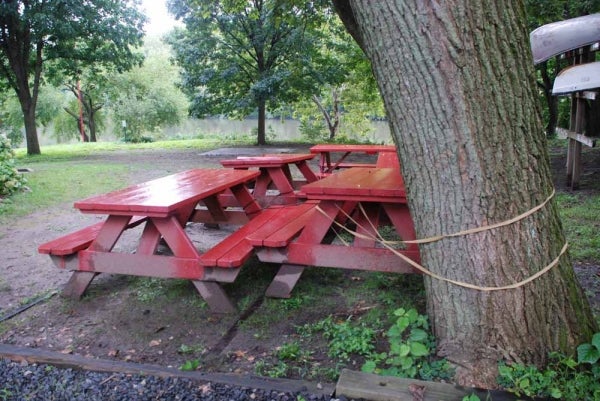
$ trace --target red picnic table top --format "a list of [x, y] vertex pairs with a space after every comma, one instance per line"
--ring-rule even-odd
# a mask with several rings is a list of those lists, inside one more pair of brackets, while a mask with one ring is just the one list
[[171, 175], [135, 185], [119, 190], [104, 194], [93, 196], [84, 200], [75, 202], [74, 206], [84, 213], [120, 215], [139, 215], [151, 217], [166, 217], [177, 211], [183, 204], [194, 204], [205, 198], [222, 192], [234, 186], [248, 182], [260, 174], [256, 171], [245, 171], [218, 169], [193, 169]]
[[[378, 155], [379, 153], [394, 152], [396, 151], [395, 146], [391, 145], [376, 145], [354, 144], [319, 144], [311, 147], [309, 152], [316, 154], [320, 154], [319, 167], [321, 174], [330, 174], [335, 170], [340, 168], [363, 167], [376, 167], [376, 165], [371, 163], [349, 163], [345, 161], [350, 154], [355, 153], [361, 153], [369, 155]], [[332, 153], [342, 153], [337, 159], [337, 161], [332, 161]]]
[[221, 160], [221, 164], [226, 167], [237, 167], [242, 168], [257, 167], [264, 167], [279, 166], [283, 164], [289, 164], [314, 159], [315, 154], [298, 153], [294, 154], [266, 154], [258, 156], [239, 156], [235, 159]]
[[302, 186], [300, 194], [309, 199], [332, 200], [348, 200], [377, 202], [406, 203], [406, 195], [403, 178], [400, 174], [399, 170], [392, 168], [354, 168], [344, 170], [318, 181]]

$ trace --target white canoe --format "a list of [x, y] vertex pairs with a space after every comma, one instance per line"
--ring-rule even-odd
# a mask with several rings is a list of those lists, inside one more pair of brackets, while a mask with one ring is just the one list
[[600, 41], [600, 13], [589, 15], [552, 23], [541, 26], [530, 33], [530, 41], [534, 62], [536, 64], [547, 60], [554, 56], [564, 53], [568, 51], [589, 45]]
[[600, 88], [600, 62], [593, 62], [591, 63], [581, 64], [568, 67], [562, 70], [555, 79], [552, 93], [555, 95], [565, 94], [575, 92]]

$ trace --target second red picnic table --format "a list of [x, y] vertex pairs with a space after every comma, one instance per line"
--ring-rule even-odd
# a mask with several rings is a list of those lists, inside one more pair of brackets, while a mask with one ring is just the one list
[[[297, 199], [294, 192], [301, 184], [314, 182], [318, 178], [308, 165], [308, 161], [314, 158], [315, 154], [265, 154], [260, 156], [241, 156], [235, 159], [221, 160], [221, 164], [225, 167], [244, 170], [258, 168], [261, 174], [256, 179], [253, 190], [253, 195], [262, 205], [296, 203]], [[290, 165], [294, 165], [304, 178], [303, 181], [295, 180], [292, 175]], [[279, 193], [271, 196], [266, 193], [271, 188], [273, 188]]]
[[[356, 167], [377, 167], [377, 163], [351, 163], [346, 160], [351, 154], [356, 153], [371, 155], [378, 155], [381, 153], [397, 152], [395, 146], [391, 145], [377, 145], [355, 144], [318, 144], [310, 148], [311, 153], [320, 155], [319, 166], [320, 174], [325, 175], [333, 173], [336, 169]], [[334, 158], [333, 154], [337, 154], [337, 157]]]
[[[387, 225], [393, 227], [396, 234], [404, 241], [417, 238], [407, 204], [403, 180], [397, 168], [351, 168], [331, 175], [323, 179], [303, 186], [300, 193], [310, 202], [319, 202], [309, 212], [311, 216], [302, 215], [303, 225], [298, 224], [291, 217], [277, 230], [264, 237], [259, 231], [246, 238], [256, 247], [259, 259], [264, 262], [281, 263], [281, 268], [267, 291], [269, 297], [288, 297], [306, 266], [312, 266], [403, 273], [416, 273], [414, 269], [390, 249], [379, 245], [384, 239], [377, 234], [380, 228]], [[343, 231], [340, 226], [353, 226], [356, 233], [349, 246], [329, 243], [328, 233]], [[394, 250], [417, 262], [421, 259], [418, 246], [414, 244], [399, 246]], [[300, 234], [296, 237], [292, 237], [293, 229]], [[285, 237], [289, 242], [278, 240]]]

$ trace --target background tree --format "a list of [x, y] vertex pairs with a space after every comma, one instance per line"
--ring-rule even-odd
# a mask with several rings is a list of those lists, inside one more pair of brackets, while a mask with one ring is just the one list
[[98, 119], [99, 112], [105, 105], [107, 81], [105, 75], [101, 72], [95, 72], [89, 71], [88, 75], [84, 73], [82, 79], [76, 78], [76, 80], [65, 82], [64, 86], [76, 99], [63, 109], [75, 121], [79, 131], [82, 118], [84, 127], [87, 127], [87, 134], [84, 129], [84, 141], [97, 142], [97, 133], [100, 121]]
[[[106, 92], [108, 107], [115, 127], [115, 134], [123, 140], [134, 142], [151, 139], [147, 134], [156, 133], [161, 127], [178, 124], [185, 116], [188, 105], [186, 97], [175, 85], [178, 78], [179, 68], [170, 63], [170, 48], [158, 39], [151, 39], [143, 48], [145, 59], [144, 65], [134, 68], [130, 71], [120, 74], [112, 74], [107, 77]], [[122, 121], [126, 121], [126, 127], [122, 127]]]
[[300, 120], [300, 132], [311, 141], [341, 141], [362, 139], [372, 131], [371, 119], [384, 117], [383, 104], [372, 72], [370, 63], [362, 51], [349, 35], [336, 15], [327, 17], [326, 22], [316, 28], [317, 33], [314, 43], [321, 44], [312, 48], [311, 62], [312, 68], [319, 73], [314, 75], [316, 92], [307, 96], [300, 93], [300, 100], [293, 104], [294, 116]]
[[[6, 92], [0, 101], [0, 119], [4, 128], [4, 132], [10, 140], [14, 148], [20, 146], [24, 139], [23, 130], [24, 126], [22, 110], [18, 99], [14, 93]], [[40, 87], [36, 111], [36, 121], [41, 127], [43, 133], [52, 126], [57, 115], [61, 114], [63, 106], [66, 102], [64, 94], [56, 88], [50, 85], [44, 85]]]
[[197, 117], [221, 114], [242, 117], [258, 110], [257, 144], [266, 144], [265, 123], [267, 106], [275, 109], [278, 104], [288, 103], [295, 99], [299, 92], [306, 93], [308, 87], [312, 87], [314, 80], [308, 79], [309, 47], [313, 44], [306, 32], [320, 17], [315, 6], [318, 2], [296, 2], [285, 0], [230, 0], [214, 1], [168, 0], [169, 11], [178, 19], [184, 22], [186, 29], [174, 31], [168, 39], [176, 54], [175, 60], [182, 68], [182, 87], [191, 100], [190, 113]]
[[[568, 127], [570, 109], [568, 98], [564, 97], [552, 96], [552, 90], [555, 79], [559, 72], [568, 65], [568, 61], [558, 56], [536, 65], [538, 76], [537, 82], [544, 99], [545, 105], [543, 116], [546, 123], [546, 135], [553, 138], [559, 125], [559, 119], [564, 120], [563, 127]], [[526, 5], [528, 29], [530, 32], [537, 28], [546, 24], [589, 14], [600, 11], [600, 0], [555, 0], [551, 1], [525, 0]], [[562, 101], [563, 107], [558, 108]]]
[[557, 259], [558, 264], [534, 280], [517, 288], [494, 291], [467, 288], [436, 279], [425, 277], [427, 305], [438, 347], [438, 353], [457, 365], [457, 382], [468, 385], [495, 387], [498, 360], [545, 364], [548, 351], [560, 350], [570, 354], [576, 345], [589, 340], [596, 327], [586, 298], [575, 277], [568, 255], [562, 253], [565, 242], [556, 205], [552, 200], [543, 204], [552, 193], [552, 183], [528, 38], [525, 9], [522, 1], [478, 1], [452, 0], [434, 3], [413, 0], [372, 2], [367, 0], [334, 0], [335, 4], [345, 24], [370, 59], [382, 94], [401, 162], [410, 207], [418, 237], [426, 238], [504, 222], [542, 205], [540, 209], [512, 224], [420, 245], [423, 264], [432, 272], [446, 278], [483, 287], [497, 287], [520, 282], [536, 274]]
[[13, 0], [0, 3], [0, 75], [16, 93], [22, 109], [26, 134], [28, 154], [39, 154], [40, 151], [36, 128], [35, 113], [42, 76], [44, 63], [51, 60], [57, 61], [56, 68], [73, 70], [72, 61], [78, 61], [84, 64], [107, 65], [113, 66], [118, 70], [126, 70], [141, 61], [140, 57], [132, 52], [132, 47], [141, 44], [143, 24], [146, 18], [137, 10], [138, 1], [102, 0], [77, 1], [73, 0], [58, 1], [42, 0]]

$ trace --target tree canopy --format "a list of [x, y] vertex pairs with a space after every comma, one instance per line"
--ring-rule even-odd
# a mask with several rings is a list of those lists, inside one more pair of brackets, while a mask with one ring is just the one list
[[112, 68], [118, 71], [124, 71], [141, 62], [142, 55], [134, 53], [134, 47], [139, 46], [142, 40], [145, 17], [138, 9], [139, 0], [99, 0], [80, 1], [70, 0], [52, 1], [48, 0], [14, 0], [1, 2], [0, 8], [0, 78], [16, 92], [24, 117], [28, 154], [40, 154], [35, 119], [35, 113], [44, 67], [47, 63], [50, 73], [76, 75], [82, 66], [93, 65], [98, 68]]
[[314, 92], [315, 79], [309, 79], [315, 72], [311, 69], [310, 56], [315, 53], [310, 49], [315, 43], [311, 28], [325, 17], [318, 2], [297, 2], [285, 0], [228, 0], [214, 1], [168, 0], [169, 9], [176, 18], [184, 22], [186, 29], [176, 31], [167, 39], [175, 51], [177, 63], [182, 67], [182, 87], [191, 100], [191, 114], [198, 117], [220, 114], [245, 116], [258, 109], [258, 144], [265, 144], [265, 115], [267, 106], [274, 108], [278, 105], [296, 99], [299, 93]]

